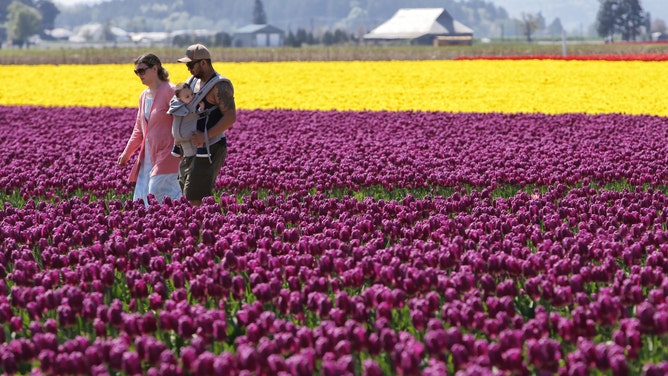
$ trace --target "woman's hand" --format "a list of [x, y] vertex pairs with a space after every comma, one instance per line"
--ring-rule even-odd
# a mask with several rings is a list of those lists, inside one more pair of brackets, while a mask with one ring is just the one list
[[121, 153], [118, 158], [117, 161], [117, 165], [122, 168], [123, 167], [126, 165], [129, 160], [129, 155], [128, 157], [125, 153]]

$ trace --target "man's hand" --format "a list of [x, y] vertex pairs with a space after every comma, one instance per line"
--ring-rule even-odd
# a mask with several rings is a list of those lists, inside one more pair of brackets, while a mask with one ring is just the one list
[[203, 132], [196, 131], [191, 134], [191, 141], [195, 147], [203, 147], [205, 143], [205, 136]]

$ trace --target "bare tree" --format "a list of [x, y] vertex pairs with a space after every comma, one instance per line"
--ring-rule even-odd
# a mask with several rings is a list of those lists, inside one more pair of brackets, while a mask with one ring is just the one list
[[666, 24], [664, 20], [659, 18], [655, 18], [652, 23], [651, 30], [652, 32], [656, 32], [665, 33], [667, 29], [667, 28]]
[[534, 35], [535, 31], [539, 30], [541, 26], [541, 22], [542, 18], [540, 15], [534, 14], [522, 13], [521, 28], [522, 26], [522, 34], [526, 37], [528, 42], [532, 42], [532, 35]]

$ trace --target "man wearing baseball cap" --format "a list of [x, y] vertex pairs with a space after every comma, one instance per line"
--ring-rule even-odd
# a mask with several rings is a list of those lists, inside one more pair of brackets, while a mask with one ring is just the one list
[[197, 147], [208, 146], [210, 158], [184, 157], [181, 161], [179, 168], [179, 179], [184, 195], [193, 205], [200, 205], [203, 197], [212, 196], [217, 177], [225, 161], [227, 152], [227, 144], [225, 132], [233, 126], [236, 121], [236, 110], [233, 85], [230, 80], [216, 72], [213, 67], [209, 50], [203, 44], [195, 44], [188, 47], [184, 57], [176, 60], [185, 64], [192, 76], [186, 81], [196, 94], [209, 80], [217, 80], [216, 84], [210, 89], [202, 101], [205, 110], [214, 108], [209, 115], [198, 120], [197, 131], [193, 133], [191, 140]]
[[193, 61], [200, 60], [211, 59], [210, 53], [208, 49], [204, 45], [200, 44], [195, 44], [188, 47], [186, 51], [185, 57], [176, 60], [179, 62], [188, 63]]

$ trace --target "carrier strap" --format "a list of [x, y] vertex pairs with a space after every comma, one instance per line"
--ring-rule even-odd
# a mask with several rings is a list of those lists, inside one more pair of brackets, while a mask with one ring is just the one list
[[[190, 111], [195, 111], [200, 103], [208, 93], [214, 85], [221, 81], [227, 80], [226, 78], [217, 73], [215, 73], [205, 84], [199, 91], [195, 94], [192, 101], [188, 105]], [[194, 92], [193, 86], [195, 82], [196, 78], [194, 76], [190, 76], [186, 82], [191, 88]], [[199, 112], [207, 115], [217, 107], [213, 107], [212, 108]]]
[[[208, 121], [208, 118], [211, 112], [218, 108], [214, 106], [201, 111], [196, 111], [199, 104], [205, 97], [214, 85], [221, 81], [230, 81], [216, 72], [194, 96], [192, 101], [187, 106], [190, 111], [199, 113], [199, 118], [206, 117]], [[204, 127], [205, 147], [209, 156], [209, 163], [212, 163], [210, 148], [210, 144], [208, 136], [208, 130], [206, 126]], [[186, 82], [192, 89], [196, 78], [194, 76], [190, 76]]]

